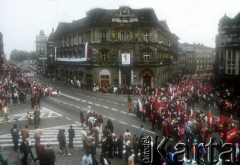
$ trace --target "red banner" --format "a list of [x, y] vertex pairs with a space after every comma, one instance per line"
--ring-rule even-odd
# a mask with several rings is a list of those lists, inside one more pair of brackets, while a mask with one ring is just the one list
[[228, 131], [226, 131], [226, 136], [227, 134], [226, 138], [226, 142], [229, 142], [234, 139], [237, 135], [237, 131], [238, 131], [237, 127], [233, 128], [232, 130]]

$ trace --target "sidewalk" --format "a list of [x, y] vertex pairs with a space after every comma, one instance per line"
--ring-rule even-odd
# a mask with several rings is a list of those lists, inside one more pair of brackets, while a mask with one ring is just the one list
[[[54, 145], [53, 147], [55, 152], [57, 163], [57, 165], [81, 165], [82, 163], [82, 158], [84, 154], [84, 151], [82, 151], [82, 148], [78, 147], [70, 148], [69, 151], [71, 154], [71, 156], [64, 156], [58, 153], [59, 147], [60, 146]], [[8, 159], [8, 165], [12, 165], [21, 164], [17, 157], [20, 152], [19, 151], [15, 152], [12, 148], [6, 147], [7, 148], [2, 148], [0, 151], [5, 159]], [[110, 162], [111, 160], [112, 165], [125, 165], [125, 161], [124, 163], [125, 157], [121, 158], [123, 159], [115, 158], [109, 158]], [[37, 160], [36, 164], [33, 162], [32, 162], [30, 154], [29, 153], [28, 160], [28, 165], [38, 165], [39, 163]], [[97, 154], [96, 158], [99, 162], [101, 152], [101, 148], [97, 148]], [[32, 147], [32, 151], [35, 158], [36, 156], [35, 148], [33, 147]]]

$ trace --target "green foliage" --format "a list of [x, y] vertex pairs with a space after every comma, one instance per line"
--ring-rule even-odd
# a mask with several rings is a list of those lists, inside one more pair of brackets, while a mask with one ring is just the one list
[[36, 60], [37, 58], [36, 53], [32, 51], [33, 52], [22, 51], [24, 50], [18, 50], [14, 49], [11, 53], [10, 55], [10, 59], [15, 62], [21, 62], [25, 60]]

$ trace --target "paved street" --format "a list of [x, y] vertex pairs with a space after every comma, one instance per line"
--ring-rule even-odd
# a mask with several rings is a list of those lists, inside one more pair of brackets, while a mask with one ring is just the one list
[[[55, 111], [49, 109], [44, 106], [41, 106], [41, 121], [39, 126], [42, 130], [43, 134], [41, 139], [41, 143], [45, 145], [49, 143], [54, 145], [54, 149], [57, 157], [58, 164], [80, 164], [81, 160], [83, 156], [82, 146], [82, 142], [80, 136], [80, 132], [82, 127], [78, 121], [78, 115], [76, 120], [70, 117]], [[0, 138], [1, 152], [4, 157], [8, 159], [9, 164], [15, 164], [17, 160], [17, 156], [20, 152], [14, 152], [12, 149], [13, 144], [12, 144], [10, 132], [11, 127], [16, 123], [18, 126], [19, 130], [25, 126], [28, 122], [26, 118], [26, 113], [28, 112], [33, 113], [33, 109], [31, 109], [29, 103], [24, 103], [26, 104], [21, 104], [9, 107], [11, 114], [9, 117], [9, 122], [4, 127], [2, 117], [0, 123]], [[74, 140], [74, 148], [70, 150], [71, 156], [64, 157], [58, 153], [58, 148], [57, 133], [60, 128], [68, 129], [70, 125], [74, 125], [73, 126], [76, 132], [76, 137]], [[111, 160], [113, 164], [124, 164], [124, 161], [112, 158]], [[34, 129], [34, 125], [29, 125], [30, 135], [32, 135]], [[98, 161], [101, 152], [101, 148], [97, 148], [97, 157]], [[52, 98], [45, 98], [55, 102], [59, 99], [54, 97]], [[59, 101], [63, 104], [71, 107], [67, 102]], [[43, 100], [41, 105], [45, 105], [44, 100]], [[29, 158], [29, 164], [33, 164]], [[33, 150], [35, 156], [36, 156], [34, 147]], [[68, 138], [68, 134], [66, 134], [67, 140]], [[79, 110], [80, 107], [75, 107]], [[34, 145], [34, 139], [33, 142]]]
[[[83, 153], [82, 149], [77, 146], [73, 147], [75, 148], [70, 148], [69, 151], [71, 154], [71, 156], [65, 156], [58, 154], [58, 149], [59, 151], [58, 145], [54, 145], [53, 148], [55, 152], [56, 155], [57, 165], [79, 165], [83, 164], [81, 163], [83, 155]], [[14, 151], [10, 148], [5, 148], [5, 147], [1, 149], [1, 153], [3, 154], [3, 157], [8, 159], [8, 165], [16, 165], [16, 164], [20, 165], [20, 161], [17, 158], [19, 151], [17, 152]], [[110, 162], [111, 161], [113, 165], [124, 165], [124, 159], [112, 158], [110, 158]], [[29, 155], [28, 160], [28, 165], [33, 165], [36, 163], [34, 163], [31, 161], [31, 157]], [[99, 160], [101, 150], [98, 147], [97, 150], [97, 159]], [[35, 150], [34, 148], [32, 149], [34, 156], [36, 156]]]
[[[90, 104], [92, 110], [96, 111], [98, 114], [102, 114], [104, 118], [104, 122], [105, 124], [107, 119], [112, 119], [114, 126], [114, 132], [118, 135], [123, 134], [126, 129], [129, 128], [132, 134], [140, 135], [139, 134], [140, 125], [143, 124], [146, 129], [146, 134], [155, 137], [157, 136], [162, 137], [162, 130], [151, 131], [151, 124], [147, 119], [145, 123], [134, 114], [128, 113], [127, 104], [127, 95], [109, 94], [96, 93], [82, 90], [70, 87], [63, 86], [59, 83], [57, 88], [61, 88], [61, 95], [56, 97], [50, 97], [42, 99], [41, 104], [41, 120], [40, 127], [43, 131], [42, 142], [45, 145], [49, 143], [53, 144], [57, 159], [58, 164], [80, 164], [83, 155], [81, 138], [80, 137], [80, 132], [82, 128], [79, 122], [79, 109], [83, 109], [85, 113], [90, 110], [87, 108]], [[9, 116], [10, 120], [5, 127], [1, 118], [0, 123], [0, 136], [1, 152], [5, 158], [8, 158], [10, 164], [15, 164], [18, 152], [15, 152], [11, 149], [12, 145], [11, 141], [10, 130], [14, 123], [18, 124], [19, 129], [23, 128], [28, 123], [25, 117], [27, 112], [34, 112], [30, 107], [30, 103], [23, 104], [10, 107], [11, 115]], [[68, 129], [70, 125], [73, 125], [76, 132], [76, 137], [74, 141], [75, 148], [70, 149], [71, 156], [63, 156], [58, 154], [58, 150], [57, 133], [60, 128]], [[120, 160], [116, 158], [111, 158], [112, 163], [115, 165], [123, 165], [125, 160]], [[215, 117], [220, 115], [219, 109], [212, 109], [212, 113]], [[206, 111], [201, 104], [195, 104], [196, 108], [206, 113]], [[97, 148], [97, 158], [99, 161], [99, 155], [101, 152], [101, 148]], [[135, 103], [140, 96], [132, 96], [132, 99]], [[30, 125], [29, 127], [31, 135], [34, 129], [34, 125]], [[32, 164], [31, 159], [28, 164]], [[35, 152], [34, 147], [33, 150]]]
[[[61, 125], [53, 127], [41, 128], [42, 132], [41, 143], [45, 145], [45, 147], [48, 143], [53, 145], [54, 150], [56, 154], [57, 160], [57, 164], [60, 165], [64, 165], [81, 164], [81, 161], [84, 153], [82, 150], [82, 141], [80, 136], [81, 134], [82, 127], [80, 123], [74, 123], [66, 125]], [[27, 123], [27, 121], [24, 117], [26, 113], [20, 113], [22, 114], [18, 114], [11, 116], [10, 115], [10, 120], [5, 127], [3, 124], [3, 122], [1, 122], [0, 127], [1, 131], [2, 131], [8, 134], [2, 134], [1, 132], [0, 138], [1, 154], [2, 152], [4, 158], [8, 159], [8, 163], [9, 165], [14, 164], [20, 164], [20, 162], [17, 158], [19, 151], [17, 152], [13, 151], [12, 146], [13, 146], [12, 141], [11, 134], [6, 132], [11, 130], [11, 126], [15, 123], [22, 127], [20, 129]], [[59, 148], [57, 138], [57, 134], [59, 129], [65, 129], [65, 130], [69, 129], [69, 128], [71, 124], [75, 130], [74, 147], [75, 148], [69, 148], [69, 152], [71, 153], [71, 156], [64, 156], [58, 153]], [[45, 113], [42, 117], [41, 122], [43, 122], [50, 119], [51, 118], [55, 117], [56, 118], [63, 115], [58, 114], [45, 108], [42, 108], [43, 112], [42, 114]], [[119, 160], [116, 158], [112, 158], [111, 160], [113, 164], [124, 164], [123, 160]], [[30, 134], [31, 138], [33, 134], [34, 128], [33, 124], [29, 126]], [[101, 151], [101, 147], [97, 148], [97, 159], [99, 159]], [[30, 155], [29, 158], [28, 163], [29, 165], [34, 164], [31, 160]], [[32, 149], [34, 155], [36, 158], [36, 154], [34, 146]], [[34, 145], [35, 141], [32, 137], [32, 144]], [[66, 133], [66, 138], [68, 142], [68, 133]], [[16, 119], [11, 120], [11, 118], [17, 118], [20, 120], [14, 120]], [[41, 125], [40, 123], [40, 129], [41, 127], [42, 123]]]

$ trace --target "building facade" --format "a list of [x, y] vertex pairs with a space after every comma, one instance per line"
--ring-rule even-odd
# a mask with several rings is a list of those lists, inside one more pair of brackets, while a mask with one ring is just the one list
[[123, 6], [118, 9], [107, 10], [98, 8], [88, 11], [86, 17], [69, 23], [60, 23], [53, 35], [54, 48], [50, 48], [54, 51], [53, 61], [50, 68], [48, 68], [50, 72], [54, 74], [59, 78], [79, 80], [88, 84], [96, 84], [102, 87], [113, 86], [132, 86], [139, 85], [143, 87], [153, 87], [163, 85], [173, 77], [178, 71], [178, 38], [175, 34], [171, 33], [165, 21], [159, 21], [155, 14], [154, 10], [150, 8], [138, 9], [133, 9], [127, 6]]
[[182, 61], [182, 68], [185, 72], [194, 74], [195, 73], [199, 73], [213, 71], [213, 69], [215, 61], [215, 53], [213, 48], [205, 46], [202, 44], [191, 44], [185, 43], [181, 45], [181, 46], [183, 50], [183, 54], [185, 58]]
[[5, 58], [4, 53], [4, 48], [3, 39], [3, 35], [0, 31], [0, 75], [2, 75], [3, 74], [4, 66], [3, 67]]
[[226, 15], [221, 18], [218, 25], [218, 34], [216, 37], [216, 65], [215, 69], [218, 81], [218, 82], [226, 85], [233, 88], [231, 89], [235, 92], [236, 92], [240, 93], [239, 87], [238, 89], [237, 86], [240, 82], [240, 75], [239, 77], [240, 69], [240, 13], [238, 13], [234, 18], [230, 18]]
[[47, 57], [47, 46], [48, 38], [45, 34], [43, 30], [41, 30], [39, 34], [39, 35], [36, 36], [36, 42], [35, 40], [36, 46], [36, 52], [38, 63], [39, 69], [43, 69], [43, 73], [47, 65], [46, 63]]
[[191, 44], [186, 43], [182, 44], [183, 55], [186, 57], [182, 59], [185, 59], [182, 62], [182, 66], [184, 66], [184, 68], [183, 68], [185, 73], [189, 73], [194, 74], [196, 71], [196, 62], [195, 58], [196, 58], [195, 56], [196, 52], [194, 46]]
[[195, 53], [196, 69], [196, 73], [208, 72], [211, 71], [212, 73], [214, 65], [215, 61], [215, 49], [210, 47], [205, 46], [202, 44], [193, 44], [193, 45], [195, 49]]
[[187, 72], [186, 61], [187, 58], [186, 57], [187, 54], [186, 53], [183, 45], [179, 43], [178, 48], [179, 46], [179, 53], [178, 51], [179, 58], [178, 56], [179, 66], [179, 74], [182, 75], [186, 73]]

